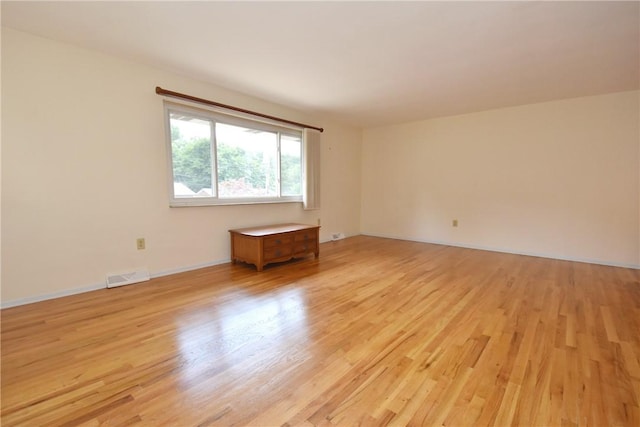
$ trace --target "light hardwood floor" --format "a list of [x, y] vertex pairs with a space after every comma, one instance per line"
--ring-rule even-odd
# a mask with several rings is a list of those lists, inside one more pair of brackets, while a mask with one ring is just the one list
[[157, 279], [141, 284], [94, 292], [2, 310], [2, 425], [159, 425], [182, 426], [235, 425], [272, 426], [285, 425], [560, 426], [640, 426], [640, 271], [626, 269], [361, 236], [321, 245], [321, 256], [267, 267], [260, 274], [250, 265], [223, 265]]

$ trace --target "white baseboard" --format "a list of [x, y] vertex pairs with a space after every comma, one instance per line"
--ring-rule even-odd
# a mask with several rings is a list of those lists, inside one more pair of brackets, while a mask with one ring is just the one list
[[[607, 262], [599, 260], [570, 258], [548, 254], [514, 251], [501, 248], [479, 246], [475, 245], [465, 245], [456, 243], [410, 238], [399, 236], [374, 233], [362, 233], [362, 235], [376, 237], [395, 239], [450, 246], [504, 253], [562, 260], [617, 267], [636, 269], [640, 269], [640, 265]], [[52, 293], [0, 302], [0, 308], [2, 309], [58, 298], [102, 289], [106, 288], [106, 283], [99, 283], [83, 287], [60, 291]], [[229, 263], [231, 259], [222, 259], [215, 261], [152, 273], [150, 278], [156, 278], [213, 266]], [[326, 243], [332, 241], [321, 239], [320, 243]]]
[[[57, 298], [108, 288], [105, 282], [102, 283], [46, 294], [35, 296], [6, 301], [2, 301], [0, 304], [0, 309], [9, 308]], [[152, 278], [156, 278], [178, 273], [190, 271], [222, 264], [230, 262], [230, 259], [224, 259], [211, 262], [185, 267], [153, 273], [149, 276]]]
[[[8, 308], [37, 302], [73, 295], [92, 291], [107, 288], [106, 283], [96, 284], [52, 293], [29, 297], [6, 301], [2, 301], [0, 304], [0, 309]], [[156, 272], [150, 274], [151, 279], [170, 275], [199, 269], [228, 263], [230, 262], [230, 258], [220, 259], [220, 260], [167, 270]], [[321, 240], [320, 243], [324, 243], [331, 240]]]
[[83, 287], [70, 289], [32, 297], [21, 298], [0, 303], [0, 307], [1, 309], [24, 305], [47, 300], [93, 291], [106, 288], [106, 283], [101, 283]]
[[575, 258], [567, 257], [544, 253], [540, 253], [520, 251], [515, 251], [502, 248], [480, 246], [476, 245], [470, 245], [441, 241], [436, 241], [424, 239], [409, 238], [400, 236], [374, 233], [362, 233], [362, 235], [368, 236], [410, 241], [457, 247], [495, 252], [544, 258], [593, 264], [600, 265], [636, 269], [640, 269], [640, 265], [636, 264], [631, 264], [611, 262], [599, 260]]
[[151, 274], [151, 279], [180, 273], [199, 269], [224, 264], [231, 262], [230, 258], [226, 259], [218, 260], [210, 262], [184, 267], [173, 269], [163, 271], [154, 273]]

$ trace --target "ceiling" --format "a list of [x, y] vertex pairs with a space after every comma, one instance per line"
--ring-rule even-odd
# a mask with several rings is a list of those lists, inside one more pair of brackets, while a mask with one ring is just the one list
[[640, 88], [640, 2], [204, 2], [1, 2], [3, 26], [123, 57], [305, 111], [329, 115], [356, 126], [369, 127], [524, 104]]

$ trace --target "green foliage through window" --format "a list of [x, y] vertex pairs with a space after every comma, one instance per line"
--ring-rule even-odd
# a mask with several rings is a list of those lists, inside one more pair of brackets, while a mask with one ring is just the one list
[[238, 125], [221, 122], [215, 117], [206, 117], [191, 115], [187, 112], [168, 110], [171, 140], [172, 167], [174, 186], [174, 199], [209, 197], [234, 199], [300, 197], [302, 186], [302, 168], [301, 164], [302, 144], [301, 132], [288, 130], [284, 132], [275, 129], [253, 128], [250, 123]]

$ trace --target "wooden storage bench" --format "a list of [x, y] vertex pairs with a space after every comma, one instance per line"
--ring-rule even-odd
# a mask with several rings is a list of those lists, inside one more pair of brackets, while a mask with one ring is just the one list
[[231, 242], [231, 259], [234, 264], [238, 261], [254, 264], [258, 271], [262, 271], [264, 266], [269, 263], [280, 262], [314, 253], [316, 258], [319, 256], [319, 226], [292, 223], [230, 230], [229, 229]]

